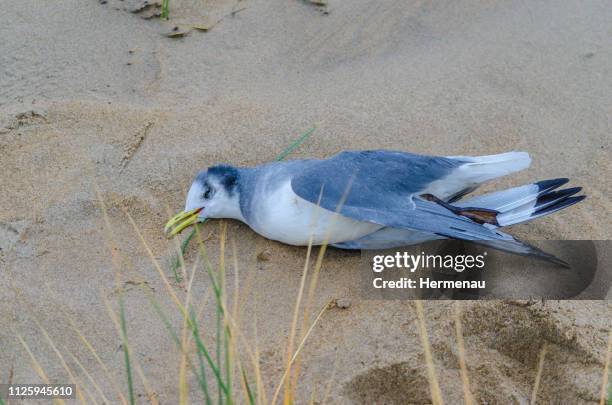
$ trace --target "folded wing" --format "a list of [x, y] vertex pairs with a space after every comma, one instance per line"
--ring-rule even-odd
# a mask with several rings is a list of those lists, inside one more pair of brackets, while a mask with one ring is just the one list
[[[455, 213], [434, 202], [423, 199], [420, 195], [430, 192], [432, 188], [443, 191], [447, 197], [492, 178], [511, 173], [511, 168], [495, 173], [496, 165], [491, 157], [484, 163], [475, 165], [475, 158], [459, 157], [455, 158], [435, 157], [388, 151], [366, 151], [362, 152], [343, 152], [327, 160], [315, 161], [301, 173], [292, 179], [292, 188], [297, 195], [330, 211], [336, 211], [343, 215], [354, 219], [396, 228], [412, 229], [464, 240], [512, 240], [511, 236], [495, 230], [492, 226], [482, 225]], [[478, 173], [474, 176], [466, 175], [473, 166]], [[490, 173], [485, 169], [487, 165], [491, 168]], [[503, 154], [506, 163], [508, 154]]]

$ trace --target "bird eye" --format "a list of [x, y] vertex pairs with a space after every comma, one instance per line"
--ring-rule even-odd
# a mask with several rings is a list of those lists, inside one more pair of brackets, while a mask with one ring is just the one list
[[211, 191], [210, 189], [206, 189], [206, 190], [203, 194], [203, 198], [205, 199], [209, 199], [211, 195]]

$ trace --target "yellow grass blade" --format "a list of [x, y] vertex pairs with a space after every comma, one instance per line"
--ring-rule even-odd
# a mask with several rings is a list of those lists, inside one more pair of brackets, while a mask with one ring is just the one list
[[[77, 379], [74, 374], [65, 361], [63, 356], [54, 343], [50, 336], [46, 330], [39, 322], [35, 317], [31, 317], [42, 332], [45, 338], [52, 349], [58, 357], [64, 369], [68, 375], [72, 384], [75, 384], [76, 388], [76, 393], [77, 397], [82, 404], [86, 404], [87, 403], [80, 388], [82, 384]], [[88, 396], [95, 402], [94, 398], [88, 392]]]
[[165, 287], [171, 298], [184, 317], [189, 317], [189, 315], [176, 294], [176, 293], [170, 284], [161, 267], [148, 244], [144, 238], [137, 225], [131, 215], [126, 211], [124, 211], [141, 242], [159, 275], [163, 282]]
[[[127, 400], [121, 391], [117, 382], [114, 376], [110, 372], [107, 367], [101, 359], [95, 349], [84, 335], [76, 325], [73, 319], [65, 312], [63, 313], [67, 318], [73, 329], [88, 349], [96, 361], [100, 366], [116, 391], [121, 401], [124, 405], [128, 404]], [[106, 403], [110, 403], [107, 399]]]
[[[254, 355], [253, 366], [255, 371], [255, 375], [257, 388], [257, 404], [259, 405], [267, 403], [266, 391], [263, 386], [263, 381], [261, 376], [260, 363], [260, 357], [259, 344], [257, 324], [257, 318], [256, 315], [253, 319], [254, 339], [255, 352]], [[256, 307], [254, 313], [257, 314]]]
[[544, 366], [545, 356], [547, 352], [547, 344], [548, 343], [544, 342], [539, 355], [538, 367], [531, 398], [531, 405], [535, 405], [537, 398], [537, 393], [538, 393], [541, 380], [541, 377], [543, 373]]
[[[33, 368], [45, 384], [50, 384], [50, 381], [31, 350], [25, 341], [18, 333], [14, 331], [16, 336], [30, 357], [33, 364]], [[57, 404], [64, 404], [64, 401], [60, 399], [54, 399], [53, 402]]]
[[289, 363], [289, 367], [286, 368], [276, 389], [272, 401], [273, 405], [277, 399], [281, 389], [286, 380], [291, 368], [291, 366], [299, 355], [306, 341], [310, 335], [316, 325], [324, 313], [329, 307], [331, 303], [331, 299], [329, 302], [325, 304], [318, 314], [308, 330], [304, 336], [294, 354], [291, 358]]
[[[288, 373], [291, 372], [290, 368], [291, 360], [293, 353], [293, 346], [294, 342], [302, 297], [308, 272], [310, 255], [312, 250], [313, 234], [311, 233], [310, 239], [308, 244], [305, 263], [295, 304], [294, 305], [294, 310], [287, 348], [286, 358], [287, 356], [286, 367]], [[289, 384], [285, 384], [285, 402], [287, 402], [290, 396], [290, 390], [291, 388]], [[276, 400], [276, 394], [272, 402], [274, 404]], [[315, 212], [314, 221], [316, 221], [316, 214], [318, 208]]]
[[438, 381], [432, 356], [427, 332], [425, 324], [424, 313], [422, 303], [420, 300], [414, 300], [418, 319], [418, 325], [419, 333], [424, 351], [428, 377], [433, 405], [442, 405], [443, 403], [440, 387]]
[[99, 385], [80, 361], [75, 355], [68, 351], [68, 353], [72, 360], [76, 363], [87, 378], [94, 387], [94, 388], [105, 404], [111, 404], [110, 400], [106, 397]]
[[[612, 328], [609, 333], [609, 336], [603, 374], [600, 395], [600, 405], [605, 405], [606, 399], [607, 394], [609, 394], [609, 387], [608, 389], [609, 381], [609, 370], [611, 361], [612, 349]], [[608, 404], [612, 403], [612, 398], [608, 398]]]
[[458, 357], [460, 368], [464, 398], [466, 405], [471, 405], [475, 403], [471, 390], [469, 378], [465, 357], [465, 345], [463, 335], [461, 320], [461, 310], [457, 301], [454, 304], [455, 327], [458, 349]]
[[[116, 391], [121, 401], [125, 405], [127, 405], [127, 400], [122, 393], [116, 380], [107, 367], [103, 362], [94, 348], [89, 341], [78, 328], [75, 324], [72, 318], [65, 314], [67, 317], [73, 329], [88, 349], [96, 361], [100, 366], [111, 383]], [[107, 403], [108, 401], [106, 398], [105, 400]]]
[[[337, 220], [337, 216], [333, 216], [323, 242], [320, 248], [315, 265], [308, 292], [307, 298], [304, 309], [302, 322], [300, 330], [302, 334], [309, 321], [310, 311], [314, 297], [315, 290], [318, 283], [318, 279], [331, 234], [335, 226]], [[293, 400], [294, 393], [296, 389], [299, 376], [300, 366], [300, 358], [298, 357], [295, 362], [295, 368], [289, 386], [289, 395], [285, 397], [285, 405], [289, 405]], [[336, 207], [335, 213], [339, 214], [348, 196], [354, 180], [354, 176], [349, 179], [341, 197]], [[317, 203], [317, 209], [315, 213], [312, 227], [316, 225], [317, 216], [324, 190], [321, 188]]]

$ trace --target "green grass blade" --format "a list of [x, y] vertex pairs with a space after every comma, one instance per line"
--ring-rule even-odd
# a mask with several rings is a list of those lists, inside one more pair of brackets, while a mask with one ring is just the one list
[[162, 0], [162, 8], [160, 16], [160, 18], [168, 20], [169, 18], [169, 0]]
[[246, 373], [243, 367], [242, 366], [240, 367], [243, 380], [244, 383], [246, 388], [248, 397], [249, 399], [249, 403], [250, 405], [254, 405], [255, 403], [255, 397], [252, 390], [251, 390]]
[[[203, 355], [206, 361], [213, 372], [217, 381], [217, 383], [220, 388], [219, 395], [223, 393], [229, 396], [229, 390], [222, 380], [221, 371], [218, 363], [216, 366], [209, 352], [201, 339], [199, 332], [199, 328], [197, 323], [197, 319], [189, 319], [188, 325], [193, 334], [199, 355]], [[204, 250], [201, 253], [205, 259], [204, 261], [207, 273], [211, 279], [214, 293], [215, 292], [217, 312], [222, 311], [220, 300], [220, 295], [221, 293], [219, 287], [214, 278], [210, 264]], [[196, 234], [200, 228], [196, 227]], [[207, 262], [209, 266], [206, 266]]]
[[[221, 327], [223, 316], [223, 310], [221, 298], [221, 294], [223, 287], [223, 273], [224, 269], [222, 267], [218, 278], [217, 289], [215, 289], [216, 317], [216, 359], [220, 369], [221, 367], [221, 351], [222, 347], [221, 338], [222, 327]], [[223, 403], [222, 395], [219, 395], [219, 405], [222, 405]], [[231, 395], [228, 395], [228, 403]], [[221, 391], [219, 388], [219, 394]], [[212, 275], [212, 271], [210, 274]]]
[[[178, 271], [181, 265], [181, 261], [179, 256], [175, 255], [171, 268], [176, 282], [179, 283], [182, 281], [182, 277]], [[182, 242], [180, 248], [180, 252], [181, 256], [184, 256], [186, 250], [189, 244], [196, 232], [194, 228], [186, 239]]]
[[[198, 349], [197, 353], [200, 370], [200, 372], [202, 379], [201, 385], [205, 396], [205, 400], [207, 405], [213, 405], [208, 391], [208, 387], [206, 379], [205, 366], [204, 359], [202, 354]], [[199, 329], [196, 316], [192, 308], [190, 314], [191, 320], [193, 324], [192, 332], [194, 336], [199, 336]]]
[[[220, 339], [221, 321], [221, 317], [218, 303], [216, 306], [216, 341], [215, 339], [216, 345], [216, 359], [219, 366], [221, 365], [221, 348]], [[218, 393], [219, 391], [218, 400], [218, 404], [221, 405], [223, 404], [223, 397], [221, 393], [220, 385], [221, 381], [219, 378], [218, 381], [219, 386]]]
[[313, 127], [310, 129], [302, 135], [288, 147], [280, 154], [277, 156], [275, 160], [278, 161], [284, 160], [285, 158], [300, 146], [314, 133], [315, 129], [315, 127]]
[[[180, 339], [168, 318], [155, 298], [151, 293], [144, 290], [149, 301], [162, 321], [179, 350], [183, 351], [184, 349]], [[200, 371], [199, 375], [189, 358], [188, 363], [190, 368], [196, 377], [207, 401], [207, 405], [210, 405], [210, 399], [203, 360], [199, 351], [198, 350], [198, 355], [200, 362]], [[199, 333], [197, 330], [193, 333]], [[197, 329], [197, 322], [195, 326]]]
[[[229, 395], [229, 392], [226, 385], [224, 383], [220, 371], [218, 367], [214, 362], [208, 351], [202, 341], [199, 335], [194, 334], [194, 338], [196, 343], [197, 350], [198, 349], [204, 357], [216, 378], [219, 386], [224, 394]], [[190, 321], [188, 323], [193, 334], [194, 328], [193, 323]]]
[[3, 399], [2, 398], [1, 396], [0, 399], [0, 405], [5, 405], [5, 403]]
[[[226, 380], [227, 385], [230, 393], [232, 392], [232, 377], [231, 356], [229, 343], [230, 339], [230, 334], [229, 329], [230, 328], [226, 327], [224, 333], [224, 344], [223, 342], [225, 353], [225, 358]], [[231, 395], [228, 399], [228, 404], [232, 405], [233, 401]]]
[[[227, 394], [228, 392], [227, 386], [223, 383], [221, 373], [218, 366], [214, 362], [209, 352], [200, 337], [198, 324], [196, 318], [191, 316], [188, 319], [187, 324], [193, 335], [198, 353], [199, 356], [202, 355], [211, 369], [220, 386], [223, 393]], [[181, 346], [180, 341], [170, 325], [169, 321], [166, 322], [173, 338], [177, 342], [179, 349]], [[161, 310], [158, 305], [153, 305], [159, 308], [157, 311], [161, 315], [162, 319], [167, 319]]]
[[123, 345], [125, 366], [126, 367], [127, 379], [129, 393], [130, 405], [135, 405], [135, 399], [133, 387], [133, 381], [132, 374], [129, 351], [128, 346], [127, 333], [127, 329], [126, 325], [124, 303], [123, 298], [120, 294], [119, 300], [120, 310], [120, 322], [122, 334]]
[[[203, 258], [203, 265], [211, 283], [215, 298], [216, 324], [216, 356], [219, 369], [221, 369], [221, 343], [222, 321], [225, 315], [222, 303], [222, 276], [220, 273], [218, 279], [216, 278], [209, 260], [199, 232], [199, 228], [196, 227], [195, 231], [200, 241], [200, 253]], [[230, 389], [230, 385], [226, 384], [225, 389], [219, 389], [219, 395], [218, 400], [221, 405], [223, 402], [222, 394], [225, 393], [228, 399], [228, 403], [231, 403]], [[218, 378], [216, 383], [221, 384], [222, 380]]]

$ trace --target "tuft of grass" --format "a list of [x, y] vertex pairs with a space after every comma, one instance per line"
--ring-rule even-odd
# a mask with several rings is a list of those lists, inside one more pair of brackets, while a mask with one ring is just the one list
[[[125, 214], [162, 282], [164, 289], [172, 304], [171, 308], [162, 308], [156, 294], [143, 283], [137, 283], [179, 351], [178, 387], [179, 403], [233, 404], [237, 403], [258, 404], [268, 403], [259, 365], [259, 352], [256, 342], [253, 350], [252, 341], [242, 334], [237, 322], [239, 314], [238, 264], [235, 243], [232, 243], [234, 272], [233, 301], [228, 309], [225, 274], [225, 253], [227, 242], [227, 226], [225, 221], [221, 221], [219, 265], [215, 270], [210, 262], [198, 226], [179, 248], [184, 250], [196, 234], [199, 247], [199, 252], [191, 271], [187, 273], [182, 255], [173, 275], [175, 280], [188, 282], [185, 293], [170, 284], [169, 278], [163, 270], [132, 216], [124, 209]], [[107, 294], [101, 293], [102, 298], [122, 345], [126, 382], [122, 389], [74, 320], [63, 311], [73, 329], [105, 373], [122, 404], [131, 405], [137, 402], [135, 392], [142, 385], [151, 404], [157, 405], [157, 395], [151, 388], [128, 339], [128, 324], [122, 278], [126, 266], [138, 278], [142, 277], [121, 256], [101, 193], [96, 186], [104, 221], [105, 240], [110, 251], [115, 274], [116, 290], [118, 294], [118, 309], [112, 310]], [[288, 352], [288, 366], [277, 389], [277, 395], [284, 383], [291, 375], [291, 368], [298, 358], [307, 340], [329, 305], [328, 302], [316, 315], [313, 323], [303, 322], [303, 332], [295, 341], [295, 349]], [[193, 306], [192, 287], [198, 266], [203, 266], [210, 282], [199, 306]], [[40, 324], [40, 329], [60, 359], [72, 381], [77, 382], [86, 396], [96, 402], [84, 380], [77, 381], [74, 373], [67, 365], [62, 355]], [[107, 397], [84, 364], [68, 349], [70, 356], [80, 368], [98, 394], [108, 403]], [[25, 341], [16, 331], [17, 337], [31, 358], [33, 367], [43, 381], [48, 383], [49, 379]], [[213, 293], [212, 317], [214, 325], [202, 325], [201, 315], [208, 297], [208, 291]], [[278, 156], [277, 160], [282, 160], [298, 147], [315, 131], [313, 127], [294, 142]], [[169, 312], [178, 309], [182, 319], [182, 331], [176, 330]], [[320, 252], [315, 268], [315, 275], [320, 271], [324, 248]], [[313, 277], [306, 306], [310, 306], [311, 294], [317, 279]], [[243, 364], [241, 353], [246, 353], [251, 362], [248, 368]], [[195, 382], [197, 389], [189, 390], [190, 380]], [[212, 341], [206, 341], [203, 330], [210, 336]], [[0, 405], [5, 405], [5, 401], [1, 400]], [[252, 371], [254, 378], [248, 376]], [[241, 399], [240, 389], [244, 395]]]
[[[177, 283], [181, 283], [182, 278], [178, 271], [180, 267], [186, 250], [193, 237], [196, 233], [197, 223], [191, 232], [181, 244], [179, 254], [176, 255], [172, 261], [171, 270]], [[316, 128], [313, 126], [292, 143], [275, 158], [275, 161], [280, 161], [285, 159], [289, 155], [303, 144], [314, 132]], [[169, 0], [163, 0], [167, 2]]]
[[[219, 363], [214, 361], [208, 349], [199, 334], [194, 332], [198, 328], [189, 314], [189, 309], [182, 304], [161, 268], [150, 247], [147, 243], [131, 215], [125, 212], [131, 224], [154, 266], [162, 280], [168, 294], [186, 322], [187, 327], [193, 335], [197, 351], [202, 354], [208, 366], [212, 372], [220, 389], [219, 395], [227, 397], [231, 395], [223, 378], [221, 368]], [[182, 344], [175, 331], [171, 335], [178, 340], [181, 351], [186, 353], [186, 349]], [[213, 281], [213, 288], [218, 295], [218, 284]], [[201, 379], [196, 370], [191, 368], [195, 375]], [[192, 289], [188, 289], [189, 295]], [[204, 262], [209, 262], [206, 258]], [[207, 266], [207, 271], [210, 267], [211, 266]]]
[[[259, 367], [259, 353], [256, 342], [253, 354], [252, 341], [242, 334], [237, 322], [239, 313], [238, 264], [235, 244], [231, 243], [233, 250], [234, 280], [234, 297], [229, 308], [226, 296], [225, 259], [227, 224], [221, 220], [219, 267], [214, 270], [208, 258], [202, 237], [197, 226], [180, 248], [184, 250], [196, 234], [200, 251], [190, 272], [185, 271], [185, 261], [180, 258], [181, 272], [177, 267], [174, 276], [188, 283], [185, 293], [173, 287], [132, 216], [124, 210], [125, 214], [153, 265], [173, 305], [170, 309], [178, 309], [182, 319], [182, 331], [177, 331], [168, 314], [169, 309], [161, 306], [155, 294], [143, 282], [138, 284], [168, 332], [169, 336], [179, 350], [180, 364], [178, 372], [179, 382], [179, 403], [201, 402], [210, 405], [216, 402], [222, 405], [238, 403], [257, 404], [267, 403], [265, 388]], [[108, 377], [123, 405], [136, 403], [135, 387], [141, 382], [151, 403], [157, 404], [156, 394], [151, 390], [137, 357], [133, 355], [128, 337], [128, 325], [122, 280], [123, 266], [104, 203], [97, 188], [104, 219], [106, 241], [111, 252], [118, 294], [118, 308], [116, 313], [111, 307], [106, 295], [102, 294], [103, 301], [122, 344], [123, 360], [126, 372], [126, 388], [121, 389], [90, 343], [74, 321], [65, 313], [72, 327]], [[303, 322], [301, 331], [288, 353], [287, 368], [277, 388], [275, 398], [279, 393], [281, 388], [291, 377], [292, 366], [296, 363], [307, 340], [314, 330], [315, 326], [329, 307], [327, 302], [311, 322]], [[192, 290], [196, 269], [200, 264], [211, 281], [199, 307], [193, 305]], [[208, 291], [213, 293], [212, 313], [214, 326], [201, 324], [200, 317], [207, 301]], [[325, 251], [325, 246], [320, 250], [305, 307], [311, 307], [312, 295]], [[49, 382], [47, 376], [24, 340], [15, 332], [31, 359], [34, 368], [44, 382]], [[68, 353], [79, 366], [105, 402], [109, 402], [90, 372], [69, 350]], [[276, 160], [283, 159], [300, 145], [315, 131], [313, 127], [289, 146]], [[252, 368], [245, 368], [240, 353], [246, 353], [251, 360]], [[213, 342], [206, 342], [201, 330], [209, 331]], [[88, 397], [94, 398], [83, 380], [80, 384]], [[192, 376], [199, 389], [190, 390], [188, 385]], [[289, 398], [294, 399], [295, 384], [288, 384], [290, 388]], [[54, 344], [41, 325], [41, 330], [55, 350]], [[65, 366], [67, 373], [72, 377], [74, 372]], [[56, 350], [61, 361], [65, 364], [63, 356]], [[134, 271], [128, 261], [127, 270]], [[249, 372], [254, 372], [254, 378], [249, 378]], [[245, 396], [240, 399], [240, 388]], [[297, 316], [294, 322], [294, 330], [297, 323]], [[200, 397], [189, 399], [190, 395]]]

